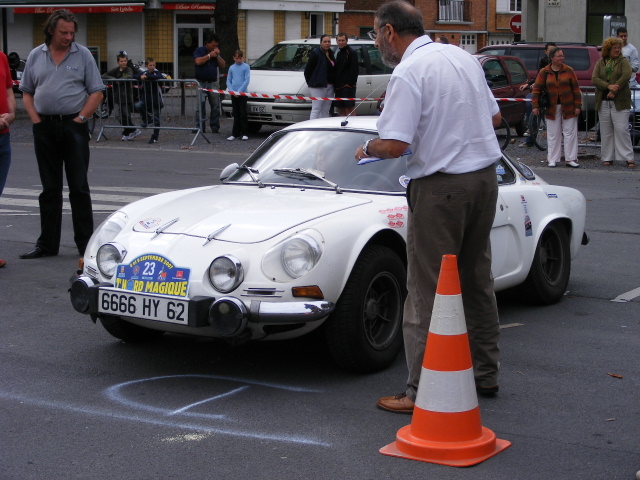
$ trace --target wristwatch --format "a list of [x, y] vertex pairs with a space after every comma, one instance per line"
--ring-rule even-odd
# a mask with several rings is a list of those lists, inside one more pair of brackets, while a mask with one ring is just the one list
[[368, 147], [370, 143], [373, 139], [370, 139], [366, 141], [365, 142], [363, 145], [362, 150], [364, 154], [366, 157], [370, 157], [371, 156], [368, 151]]
[[82, 122], [82, 123], [86, 123], [88, 121], [87, 117], [84, 116], [80, 114], [79, 113], [78, 118], [80, 118]]

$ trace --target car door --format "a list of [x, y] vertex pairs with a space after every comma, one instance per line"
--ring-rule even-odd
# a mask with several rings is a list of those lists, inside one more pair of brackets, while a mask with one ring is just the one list
[[[357, 97], [362, 98], [380, 98], [386, 90], [393, 69], [384, 64], [380, 51], [371, 44], [365, 44], [361, 45], [351, 45], [358, 54], [358, 62], [360, 71], [357, 84]], [[357, 113], [360, 115], [374, 115], [378, 113], [376, 110], [377, 101], [365, 101], [358, 104]]]
[[[494, 57], [489, 57], [484, 59], [482, 65], [487, 82], [495, 98], [512, 98], [516, 95], [510, 82], [510, 78], [503, 62], [500, 58]], [[498, 101], [502, 116], [510, 125], [514, 125], [518, 118], [518, 113], [514, 106], [514, 102], [510, 102]]]

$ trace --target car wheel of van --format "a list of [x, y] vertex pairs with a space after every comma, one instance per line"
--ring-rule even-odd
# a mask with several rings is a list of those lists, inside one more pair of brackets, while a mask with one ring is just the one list
[[406, 267], [398, 255], [389, 248], [381, 246], [372, 246], [367, 248], [362, 252], [351, 273], [334, 312], [324, 326], [325, 337], [332, 356], [340, 367], [350, 371], [365, 373], [377, 371], [387, 367], [393, 363], [402, 347], [402, 329], [403, 307], [406, 294]]
[[125, 321], [116, 316], [106, 315], [99, 318], [103, 326], [108, 333], [117, 338], [126, 342], [134, 343], [138, 343], [152, 340], [163, 335], [165, 332], [158, 330], [154, 330], [139, 326]]
[[533, 261], [528, 275], [524, 283], [515, 288], [520, 298], [528, 303], [540, 305], [548, 305], [556, 303], [563, 297], [569, 281], [571, 268], [569, 237], [565, 228], [562, 224], [555, 222], [546, 227], [539, 239]]
[[259, 132], [262, 127], [262, 124], [258, 122], [248, 122], [248, 131], [250, 134], [254, 134]]

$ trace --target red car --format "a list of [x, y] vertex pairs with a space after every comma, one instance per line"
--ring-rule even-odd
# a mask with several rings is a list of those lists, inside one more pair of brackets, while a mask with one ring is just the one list
[[[525, 99], [530, 90], [520, 90], [520, 87], [528, 82], [528, 75], [526, 67], [522, 61], [516, 57], [496, 55], [475, 54], [483, 68], [487, 82], [495, 98], [514, 98]], [[527, 129], [525, 117], [526, 101], [499, 101], [500, 110], [503, 117], [511, 127], [515, 128], [517, 135], [522, 136]]]

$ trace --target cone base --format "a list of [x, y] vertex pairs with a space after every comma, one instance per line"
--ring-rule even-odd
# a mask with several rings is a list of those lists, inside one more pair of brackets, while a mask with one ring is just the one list
[[380, 454], [451, 466], [462, 467], [475, 465], [484, 461], [511, 446], [511, 441], [497, 439], [493, 431], [482, 426], [482, 437], [471, 441], [457, 442], [434, 442], [412, 436], [409, 424], [398, 431], [396, 441], [380, 449]]

